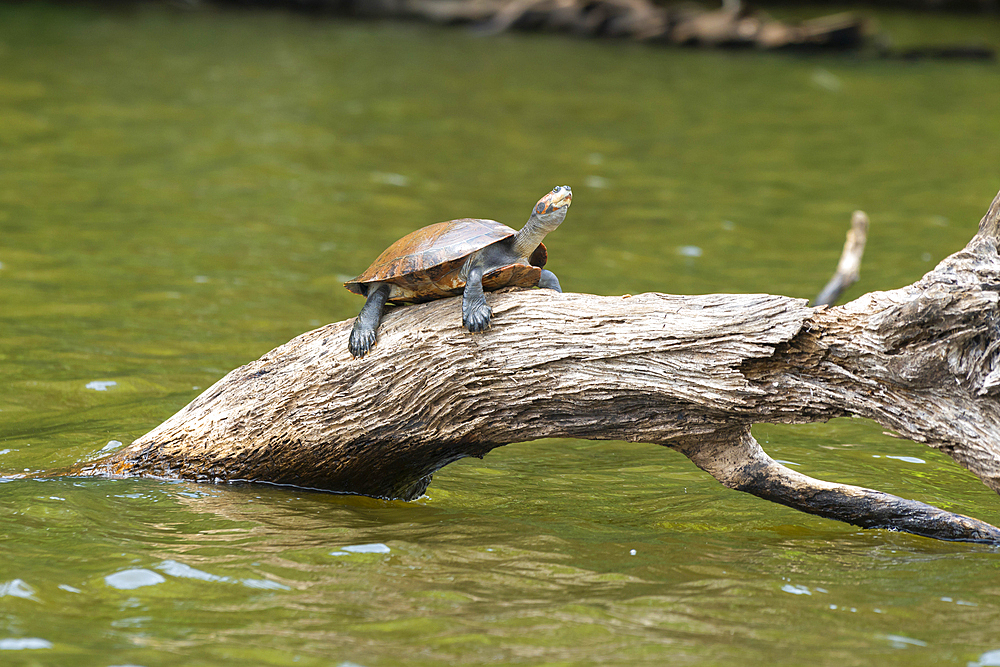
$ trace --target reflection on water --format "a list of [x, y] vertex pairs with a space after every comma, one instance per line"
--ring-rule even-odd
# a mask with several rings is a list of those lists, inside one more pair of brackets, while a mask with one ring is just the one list
[[[995, 615], [994, 592], [981, 577], [994, 569], [995, 551], [982, 546], [949, 544], [902, 534], [865, 532], [728, 493], [676, 454], [654, 446], [547, 441], [498, 449], [492, 461], [455, 464], [419, 502], [407, 503], [247, 486], [219, 487], [147, 480], [58, 480], [17, 483], [5, 499], [18, 518], [7, 525], [15, 549], [5, 566], [21, 576], [3, 584], [5, 599], [48, 609], [49, 619], [33, 621], [25, 608], [4, 604], [6, 619], [20, 618], [19, 631], [53, 643], [55, 653], [80, 645], [74, 634], [99, 621], [106, 637], [84, 644], [94, 651], [111, 647], [137, 664], [154, 664], [163, 650], [210, 661], [250, 659], [252, 652], [278, 646], [308, 664], [328, 664], [331, 655], [360, 664], [393, 664], [399, 655], [414, 655], [417, 664], [556, 661], [655, 664], [678, 657], [695, 662], [752, 658], [795, 665], [819, 647], [845, 655], [876, 655], [891, 662], [901, 646], [953, 651], [956, 645], [990, 646]], [[833, 425], [841, 437], [870, 436], [871, 429], [848, 422]], [[102, 609], [100, 620], [80, 616], [78, 599]], [[797, 439], [790, 428], [791, 449], [807, 452], [809, 439]], [[261, 664], [285, 664], [275, 656]]]
[[[328, 22], [281, 14], [140, 10], [118, 13], [32, 3], [0, 6], [0, 474], [60, 469], [147, 432], [228, 371], [309, 328], [355, 315], [361, 302], [341, 287], [389, 243], [424, 223], [464, 216], [492, 217], [519, 227], [538, 192], [560, 181], [575, 186], [574, 218], [549, 238], [550, 264], [568, 290], [600, 293], [762, 291], [812, 297], [834, 267], [852, 210], [865, 208], [874, 221], [859, 293], [907, 284], [967, 241], [996, 188], [994, 154], [999, 103], [994, 67], [690, 52], [527, 35], [483, 39], [423, 26]], [[674, 452], [643, 444], [545, 441], [511, 446], [440, 470], [425, 496], [414, 504], [310, 493], [285, 488], [212, 486], [152, 480], [13, 479], [2, 482], [4, 555], [0, 566], [0, 661], [4, 664], [115, 665], [678, 664], [997, 664], [996, 554], [989, 548], [855, 529], [727, 491]], [[754, 434], [771, 454], [819, 478], [874, 487], [998, 523], [996, 495], [935, 451], [888, 437], [867, 421], [839, 420], [793, 428], [761, 424]], [[991, 19], [912, 19], [888, 13], [882, 18], [913, 41], [940, 28], [1000, 44]]]

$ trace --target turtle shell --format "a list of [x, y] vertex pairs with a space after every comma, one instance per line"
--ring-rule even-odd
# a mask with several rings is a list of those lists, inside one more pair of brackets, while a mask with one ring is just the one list
[[[465, 283], [460, 273], [468, 257], [479, 250], [515, 235], [516, 231], [506, 225], [492, 220], [467, 218], [433, 224], [415, 231], [397, 241], [384, 251], [365, 272], [344, 284], [352, 292], [365, 296], [371, 283], [383, 282], [390, 285], [389, 302], [414, 302], [427, 301], [459, 294], [463, 291]], [[527, 265], [518, 264], [496, 268], [483, 276], [484, 289], [488, 291], [507, 286], [536, 286], [548, 254], [541, 243], [532, 254]]]

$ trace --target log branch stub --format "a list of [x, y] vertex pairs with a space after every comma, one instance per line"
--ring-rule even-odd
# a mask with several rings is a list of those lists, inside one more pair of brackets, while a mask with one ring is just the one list
[[860, 525], [891, 528], [948, 539], [996, 539], [989, 525], [883, 494], [798, 476], [763, 456], [747, 430], [754, 423], [805, 423], [852, 415], [870, 418], [903, 436], [942, 450], [1000, 493], [1000, 257], [997, 252], [1000, 212], [999, 193], [971, 242], [912, 285], [887, 292], [872, 292], [840, 307], [809, 307], [803, 299], [756, 294], [598, 296], [537, 290], [502, 291], [486, 295], [494, 314], [493, 328], [473, 336], [463, 328], [456, 298], [393, 309], [384, 317], [375, 349], [361, 361], [346, 350], [351, 321], [332, 324], [304, 334], [227, 375], [178, 413], [116, 454], [78, 468], [77, 474], [182, 478], [206, 481], [261, 481], [388, 498], [419, 497], [436, 469], [466, 456], [481, 457], [497, 446], [541, 438], [562, 437], [659, 443], [680, 450], [727, 485], [806, 511]]
[[977, 236], [982, 239], [989, 238], [996, 240], [1000, 235], [1000, 192], [992, 202], [987, 212], [981, 220]]
[[869, 224], [869, 217], [861, 210], [853, 212], [851, 224], [840, 259], [834, 274], [813, 302], [814, 306], [832, 305], [838, 301], [842, 293], [855, 283], [860, 277], [860, 267], [866, 243]]

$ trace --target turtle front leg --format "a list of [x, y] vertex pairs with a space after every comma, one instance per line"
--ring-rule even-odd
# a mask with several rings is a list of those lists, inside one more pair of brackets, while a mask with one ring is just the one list
[[562, 292], [562, 290], [558, 279], [554, 273], [548, 270], [542, 269], [540, 278], [538, 283], [538, 287], [553, 290], [558, 292]]
[[472, 333], [481, 332], [488, 328], [492, 315], [492, 310], [486, 302], [482, 282], [483, 270], [482, 266], [474, 266], [469, 269], [463, 294], [462, 312], [463, 316], [463, 325]]
[[353, 357], [360, 358], [367, 354], [376, 341], [376, 331], [382, 317], [384, 307], [389, 295], [389, 285], [381, 283], [369, 289], [366, 302], [356, 319], [351, 332], [348, 345], [349, 350]]

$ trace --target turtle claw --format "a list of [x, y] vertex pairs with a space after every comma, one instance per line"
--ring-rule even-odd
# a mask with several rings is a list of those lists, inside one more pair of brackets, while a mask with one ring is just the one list
[[486, 330], [490, 325], [492, 314], [492, 310], [485, 302], [470, 309], [469, 313], [463, 317], [463, 325], [472, 333], [478, 333]]
[[373, 330], [360, 330], [356, 328], [352, 330], [349, 340], [348, 347], [351, 354], [354, 358], [362, 358], [369, 352], [376, 342], [376, 332]]

